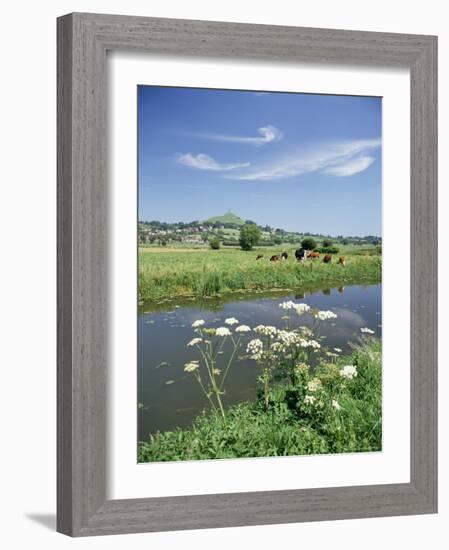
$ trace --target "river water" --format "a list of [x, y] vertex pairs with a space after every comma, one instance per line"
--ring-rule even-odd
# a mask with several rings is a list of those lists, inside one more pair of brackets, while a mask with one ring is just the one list
[[[161, 432], [191, 425], [193, 418], [207, 406], [207, 400], [193, 376], [183, 370], [185, 362], [199, 358], [195, 349], [186, 346], [195, 335], [191, 326], [196, 319], [203, 319], [209, 327], [223, 326], [225, 318], [236, 317], [240, 323], [253, 327], [263, 323], [283, 328], [282, 313], [278, 303], [288, 300], [305, 303], [312, 307], [332, 311], [337, 314], [337, 319], [323, 323], [320, 330], [323, 346], [341, 348], [345, 353], [350, 351], [349, 342], [357, 342], [361, 335], [360, 328], [368, 327], [375, 332], [375, 336], [381, 337], [381, 284], [372, 284], [330, 288], [317, 288], [299, 292], [291, 291], [229, 295], [225, 297], [206, 299], [182, 299], [143, 304], [139, 309], [138, 332], [138, 364], [139, 440], [146, 440], [150, 433]], [[223, 399], [226, 406], [242, 401], [256, 399], [256, 379], [260, 371], [255, 362], [249, 359], [240, 359], [231, 369], [226, 381], [226, 394]], [[307, 324], [305, 315], [300, 324]]]

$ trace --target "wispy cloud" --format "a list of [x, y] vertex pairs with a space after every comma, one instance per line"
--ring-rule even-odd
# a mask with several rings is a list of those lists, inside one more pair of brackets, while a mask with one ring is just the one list
[[266, 126], [257, 129], [259, 136], [255, 137], [245, 136], [239, 136], [215, 134], [193, 134], [194, 137], [224, 142], [228, 142], [246, 144], [258, 146], [277, 141], [283, 138], [283, 133], [278, 129], [270, 124]]
[[307, 173], [318, 172], [338, 177], [351, 176], [367, 169], [376, 159], [367, 153], [380, 147], [382, 141], [378, 139], [348, 141], [330, 144], [323, 144], [305, 149], [301, 149], [289, 154], [278, 157], [264, 164], [225, 177], [240, 180], [259, 180], [263, 181], [283, 179]]
[[324, 169], [324, 173], [335, 176], [339, 177], [350, 176], [363, 171], [367, 169], [375, 160], [375, 158], [371, 156], [361, 156], [361, 157], [350, 160], [340, 165], [332, 166], [325, 170]]
[[177, 162], [191, 168], [207, 171], [229, 171], [249, 167], [251, 163], [220, 163], [213, 158], [205, 154], [194, 155], [190, 153], [182, 154], [177, 155]]

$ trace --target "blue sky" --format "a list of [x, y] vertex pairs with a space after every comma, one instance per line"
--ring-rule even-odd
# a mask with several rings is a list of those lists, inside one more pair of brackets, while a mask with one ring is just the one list
[[287, 93], [265, 93], [240, 91], [138, 86], [138, 103], [139, 219], [171, 222], [201, 220], [224, 213], [229, 210], [246, 219], [292, 231], [342, 235], [381, 235], [381, 98]]

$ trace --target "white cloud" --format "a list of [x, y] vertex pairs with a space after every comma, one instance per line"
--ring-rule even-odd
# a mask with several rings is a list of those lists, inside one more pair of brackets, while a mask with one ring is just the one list
[[259, 137], [236, 136], [215, 134], [194, 134], [195, 137], [203, 138], [217, 141], [239, 143], [259, 146], [282, 139], [283, 135], [281, 131], [272, 125], [268, 125], [257, 129]]
[[361, 157], [350, 160], [340, 165], [333, 166], [325, 170], [324, 169], [324, 173], [335, 176], [339, 177], [350, 176], [363, 171], [369, 167], [375, 160], [375, 158], [370, 156], [361, 156]]
[[236, 169], [243, 168], [250, 166], [250, 163], [220, 163], [211, 157], [205, 154], [192, 155], [190, 152], [186, 154], [181, 154], [177, 156], [177, 162], [186, 166], [200, 170], [211, 171], [228, 171]]
[[254, 181], [259, 180], [264, 181], [288, 178], [306, 173], [317, 172], [339, 177], [350, 176], [365, 170], [376, 160], [367, 153], [381, 146], [381, 139], [372, 139], [370, 140], [356, 140], [330, 144], [322, 144], [312, 148], [304, 149], [276, 158], [269, 162], [238, 173], [227, 176], [232, 179]]

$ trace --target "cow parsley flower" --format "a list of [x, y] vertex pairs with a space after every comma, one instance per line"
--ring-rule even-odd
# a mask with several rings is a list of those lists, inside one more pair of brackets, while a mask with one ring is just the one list
[[342, 349], [335, 347], [333, 348], [335, 352], [340, 353], [342, 352]]
[[320, 343], [313, 339], [309, 340], [302, 338], [301, 338], [299, 342], [300, 346], [304, 348], [311, 347], [309, 348], [317, 349], [321, 348], [321, 347]]
[[251, 331], [251, 328], [249, 326], [245, 325], [239, 325], [235, 330], [235, 332], [241, 333], [245, 333]]
[[221, 370], [217, 368], [214, 368], [213, 371], [214, 374], [219, 375], [221, 372]]
[[226, 336], [230, 336], [231, 334], [230, 330], [226, 327], [218, 327], [215, 332], [216, 336], [224, 337]]
[[362, 333], [373, 334], [376, 332], [366, 327], [362, 327], [364, 328], [360, 328], [360, 330]]
[[332, 400], [332, 405], [338, 412], [341, 408], [341, 407], [337, 400]]
[[308, 404], [312, 404], [316, 401], [316, 397], [311, 395], [306, 395], [304, 398], [304, 403]]
[[314, 379], [310, 381], [309, 380], [307, 387], [308, 391], [313, 393], [313, 392], [317, 391], [321, 384], [320, 380], [318, 379]]
[[253, 329], [255, 332], [266, 336], [272, 336], [272, 337], [276, 335], [278, 331], [274, 326], [263, 325], [259, 325]]
[[201, 319], [199, 320], [197, 320], [192, 323], [192, 327], [195, 328], [202, 326], [205, 324], [205, 321]]
[[261, 356], [263, 349], [263, 342], [259, 339], [257, 338], [250, 341], [247, 346], [247, 353], [250, 354], [251, 358], [257, 360], [261, 358]]
[[195, 360], [189, 362], [184, 365], [184, 371], [189, 372], [193, 372], [197, 369], [199, 368], [199, 361], [195, 361]]
[[329, 310], [325, 311], [326, 310], [320, 310], [314, 314], [315, 318], [316, 318], [322, 321], [330, 319], [337, 318], [337, 315], [333, 312]]
[[343, 367], [340, 371], [340, 375], [345, 378], [350, 379], [352, 379], [357, 376], [357, 370], [356, 366], [352, 365], [348, 365]]
[[236, 318], [232, 317], [231, 318], [225, 319], [225, 324], [231, 325], [238, 324], [239, 321]]
[[286, 310], [289, 310], [295, 307], [295, 303], [294, 302], [290, 300], [290, 301], [283, 302], [279, 304], [279, 308]]
[[194, 338], [186, 345], [189, 346], [193, 346], [199, 343], [200, 342], [202, 342], [202, 338], [196, 337], [198, 338]]
[[297, 314], [300, 315], [301, 315], [306, 312], [309, 312], [311, 307], [304, 303], [299, 303], [301, 304], [295, 304], [294, 309], [295, 309]]

